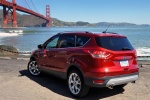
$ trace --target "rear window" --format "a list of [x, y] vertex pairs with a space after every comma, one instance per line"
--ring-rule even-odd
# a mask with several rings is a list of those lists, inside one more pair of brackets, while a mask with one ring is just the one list
[[96, 39], [97, 45], [103, 48], [116, 51], [125, 50], [133, 50], [133, 47], [132, 46], [126, 37], [119, 37], [108, 36], [104, 37], [96, 37]]

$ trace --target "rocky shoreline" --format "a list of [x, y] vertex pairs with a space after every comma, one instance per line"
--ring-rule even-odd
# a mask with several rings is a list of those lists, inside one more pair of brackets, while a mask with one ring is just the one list
[[0, 58], [3, 59], [29, 59], [30, 57], [30, 55], [20, 55], [20, 53], [15, 47], [7, 45], [0, 45]]
[[17, 56], [18, 54], [18, 50], [12, 46], [6, 45], [0, 45], [0, 56]]

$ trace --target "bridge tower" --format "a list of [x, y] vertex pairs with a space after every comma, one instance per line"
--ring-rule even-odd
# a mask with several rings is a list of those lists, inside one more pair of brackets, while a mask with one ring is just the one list
[[48, 19], [46, 23], [46, 27], [50, 27], [51, 22], [50, 19], [50, 6], [48, 5], [46, 5], [46, 18]]
[[[17, 0], [12, 0], [13, 7], [12, 10], [9, 6], [6, 10], [6, 6], [3, 6], [3, 27], [18, 27], [17, 24], [16, 10], [16, 4], [17, 6], [16, 1]], [[12, 23], [12, 25], [10, 26], [8, 26], [8, 23]], [[3, 0], [5, 1], [7, 0]]]

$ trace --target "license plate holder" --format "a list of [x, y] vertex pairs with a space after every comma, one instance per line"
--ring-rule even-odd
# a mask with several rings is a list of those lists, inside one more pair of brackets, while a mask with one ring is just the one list
[[123, 60], [125, 61], [120, 61], [120, 66], [123, 67], [129, 66], [129, 64], [128, 60]]

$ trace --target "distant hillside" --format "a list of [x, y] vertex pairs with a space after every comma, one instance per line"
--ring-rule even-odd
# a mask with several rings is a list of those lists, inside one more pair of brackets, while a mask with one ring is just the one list
[[[136, 24], [123, 22], [124, 23], [114, 23], [104, 22], [92, 23], [80, 21], [76, 22], [67, 22], [59, 20], [55, 18], [51, 18], [51, 26], [55, 26], [53, 27], [58, 26], [62, 27], [65, 26], [90, 26], [101, 27], [105, 27], [109, 26], [109, 25], [118, 27], [118, 26], [122, 27], [129, 26], [150, 26], [150, 25], [147, 24], [139, 25]], [[25, 15], [17, 14], [17, 22], [19, 27], [43, 27], [47, 24], [44, 24], [47, 22], [43, 19], [39, 18], [32, 15]], [[1, 23], [0, 25], [2, 25], [3, 21], [3, 13], [1, 9], [0, 11], [0, 23]]]
[[108, 25], [113, 26], [138, 26], [135, 24], [129, 23], [123, 22], [125, 23], [112, 23], [104, 22], [100, 22], [95, 24], [97, 25], [95, 26], [110, 26]]
[[[40, 18], [36, 17], [32, 15], [23, 15], [17, 14], [17, 22], [19, 27], [26, 27], [37, 26], [41, 27], [39, 26], [44, 26], [46, 21]], [[0, 22], [2, 26], [3, 21], [3, 17], [2, 19], [3, 13], [1, 9], [0, 12]]]

